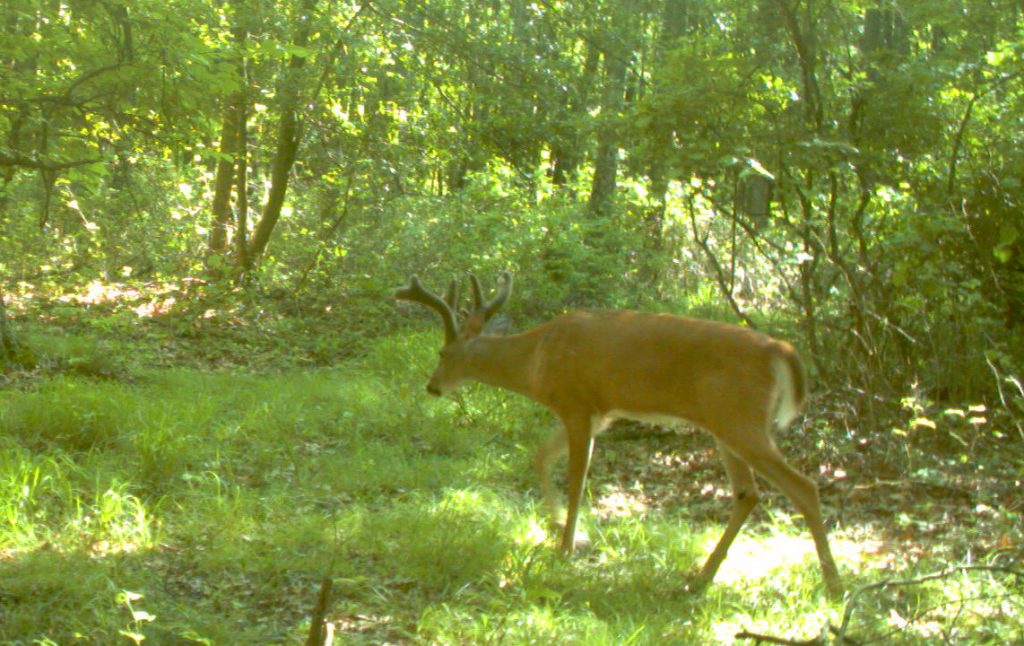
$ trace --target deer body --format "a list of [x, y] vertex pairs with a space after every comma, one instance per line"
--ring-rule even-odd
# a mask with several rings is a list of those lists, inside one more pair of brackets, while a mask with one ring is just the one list
[[[722, 416], [764, 415], [774, 386], [773, 361], [785, 361], [796, 354], [790, 346], [745, 328], [663, 314], [622, 311], [597, 312], [581, 311], [567, 313], [524, 333], [507, 337], [482, 335], [464, 342], [463, 361], [455, 362], [461, 374], [446, 365], [431, 380], [432, 387], [442, 395], [468, 379], [507, 389], [534, 399], [559, 414], [585, 408], [589, 415], [638, 418], [664, 417], [684, 420], [708, 429], [720, 422]], [[737, 389], [762, 395], [753, 401], [736, 402], [731, 396]]]
[[754, 471], [785, 493], [805, 518], [814, 539], [826, 584], [832, 596], [841, 596], [842, 588], [822, 521], [816, 484], [788, 466], [771, 437], [773, 426], [786, 426], [797, 413], [805, 397], [805, 378], [799, 358], [791, 345], [743, 327], [670, 315], [627, 311], [578, 311], [566, 313], [521, 334], [495, 337], [482, 332], [484, 324], [509, 296], [511, 280], [506, 273], [504, 287], [493, 301], [484, 305], [477, 282], [472, 278], [475, 307], [460, 330], [454, 316], [456, 291], [453, 285], [447, 302], [421, 288], [415, 278], [395, 298], [418, 301], [440, 312], [445, 323], [446, 342], [438, 365], [426, 386], [429, 393], [441, 396], [469, 381], [477, 381], [525, 395], [555, 412], [563, 426], [537, 450], [535, 462], [546, 502], [553, 513], [555, 506], [549, 473], [552, 460], [568, 452], [568, 505], [561, 538], [561, 549], [568, 554], [574, 549], [575, 525], [595, 437], [615, 417], [663, 421], [683, 420], [703, 428], [715, 437], [735, 494], [732, 514], [725, 531], [700, 573], [697, 584], [710, 582], [744, 521], [757, 502]]

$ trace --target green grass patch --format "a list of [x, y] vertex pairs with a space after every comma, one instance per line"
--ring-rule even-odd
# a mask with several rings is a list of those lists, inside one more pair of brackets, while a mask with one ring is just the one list
[[[531, 403], [485, 388], [471, 388], [457, 400], [435, 400], [422, 393], [438, 341], [433, 333], [393, 336], [370, 347], [366, 355], [334, 368], [263, 373], [139, 368], [129, 382], [66, 372], [34, 377], [29, 387], [0, 394], [0, 643], [296, 644], [303, 640], [321, 579], [331, 576], [336, 591], [328, 618], [340, 643], [679, 644], [731, 642], [742, 629], [789, 638], [807, 638], [841, 619], [842, 605], [825, 601], [811, 543], [801, 523], [782, 513], [758, 513], [740, 536], [716, 583], [703, 593], [687, 593], [684, 587], [721, 531], [728, 503], [716, 500], [719, 517], [700, 519], [683, 507], [652, 507], [611, 515], [598, 514], [601, 474], [595, 474], [589, 510], [580, 518], [592, 541], [571, 560], [558, 558], [546, 533], [530, 464], [533, 448], [552, 425], [548, 416]], [[898, 596], [887, 588], [861, 596], [851, 635], [908, 643], [949, 630], [992, 643], [1021, 639], [1021, 581], [992, 572], [972, 572], [950, 581], [934, 581]], [[911, 576], [942, 564], [926, 557], [896, 562], [877, 549], [857, 549], [880, 541], [869, 526], [836, 540], [840, 564], [852, 588], [890, 575]], [[957, 600], [972, 611], [957, 613]]]

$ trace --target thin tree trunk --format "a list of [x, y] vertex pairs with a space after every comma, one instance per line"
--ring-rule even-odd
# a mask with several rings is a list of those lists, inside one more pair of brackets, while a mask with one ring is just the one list
[[[305, 64], [306, 56], [296, 53], [291, 58], [280, 87], [281, 98], [280, 107], [281, 113], [277, 134], [278, 144], [271, 167], [271, 185], [263, 211], [248, 248], [249, 262], [255, 263], [265, 251], [272, 233], [280, 217], [291, 173], [302, 137], [302, 124], [298, 114], [301, 93], [298, 86], [300, 79], [298, 73]], [[297, 48], [305, 48], [309, 40], [315, 5], [315, 0], [305, 0], [299, 18], [302, 22], [295, 40]]]
[[[211, 208], [212, 221], [208, 250], [209, 254], [223, 254], [229, 248], [229, 227], [231, 220], [231, 190], [236, 189], [236, 208], [242, 210], [246, 192], [244, 184], [247, 140], [245, 130], [248, 97], [247, 88], [247, 64], [245, 53], [248, 30], [245, 25], [247, 8], [245, 0], [234, 0], [235, 24], [232, 30], [238, 51], [234, 64], [240, 88], [227, 101], [224, 107], [220, 146], [222, 157], [218, 160], [215, 181], [215, 191]], [[244, 227], [243, 214], [239, 213], [237, 226]]]
[[237, 114], [238, 119], [237, 130], [239, 143], [236, 153], [235, 169], [236, 173], [237, 201], [237, 222], [234, 245], [237, 265], [244, 271], [251, 269], [250, 257], [248, 251], [248, 218], [249, 206], [248, 183], [248, 132], [247, 123], [248, 115], [247, 104], [243, 102]]
[[[652, 123], [654, 146], [647, 163], [650, 186], [651, 203], [644, 214], [647, 246], [646, 251], [642, 259], [641, 271], [644, 281], [654, 285], [658, 285], [662, 272], [662, 258], [664, 226], [666, 211], [666, 199], [669, 183], [668, 171], [673, 141], [672, 123], [670, 119], [663, 116]], [[690, 0], [666, 0], [662, 10], [661, 29], [655, 49], [655, 92], [662, 92], [669, 88], [663, 76], [669, 72], [667, 54], [689, 30], [689, 10]]]
[[800, 6], [799, 0], [791, 7], [788, 0], [776, 0], [776, 5], [781, 9], [787, 30], [790, 35], [798, 60], [801, 71], [803, 90], [802, 95], [805, 107], [806, 120], [814, 127], [815, 132], [820, 132], [824, 121], [824, 111], [817, 79], [816, 66], [817, 62], [816, 37], [814, 18], [810, 4], [805, 7], [803, 26], [798, 13]]
[[0, 284], [0, 354], [4, 361], [9, 361], [15, 353], [17, 347], [17, 343], [9, 322], [6, 307], [6, 296]]
[[579, 117], [590, 107], [590, 92], [594, 82], [600, 60], [600, 52], [593, 44], [589, 44], [580, 82], [577, 86], [578, 90], [567, 98], [566, 111], [563, 122], [558, 125], [554, 139], [551, 143], [553, 160], [552, 183], [557, 186], [569, 186], [575, 196], [574, 187], [577, 171], [582, 155], [581, 150], [582, 144], [577, 125]]
[[605, 89], [602, 101], [602, 121], [598, 135], [598, 145], [595, 157], [595, 167], [591, 192], [588, 204], [588, 211], [594, 219], [603, 219], [610, 214], [616, 185], [619, 145], [618, 119], [622, 109], [627, 66], [625, 58], [617, 53], [605, 51], [604, 55]]
[[237, 127], [238, 123], [237, 112], [239, 108], [236, 97], [231, 97], [224, 107], [219, 149], [222, 156], [218, 160], [216, 170], [215, 189], [211, 207], [212, 217], [211, 229], [208, 244], [208, 253], [213, 254], [223, 253], [227, 249], [228, 235], [228, 228], [231, 218], [231, 210], [230, 199], [235, 177], [235, 160], [238, 143]]

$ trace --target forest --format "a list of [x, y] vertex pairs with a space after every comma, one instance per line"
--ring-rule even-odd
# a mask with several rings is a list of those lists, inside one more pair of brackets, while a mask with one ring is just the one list
[[[3, 0], [0, 37], [0, 644], [1004, 644], [1024, 642], [1024, 4], [1002, 0]], [[446, 316], [394, 298], [414, 274], [437, 295], [453, 280], [466, 294], [515, 287], [483, 335], [515, 335], [569, 311], [630, 310], [691, 317], [763, 332], [797, 348], [807, 375], [808, 401], [775, 441], [790, 464], [814, 482], [844, 592], [831, 596], [815, 553], [814, 526], [781, 490], [762, 479], [757, 505], [709, 586], [692, 585], [740, 500], [712, 436], [689, 426], [619, 420], [598, 438], [580, 506], [576, 553], [561, 556], [534, 468], [536, 452], [559, 421], [538, 401], [479, 383], [440, 398], [424, 391], [450, 330]], [[743, 390], [715, 392], [727, 415], [745, 405]], [[556, 489], [572, 488], [564, 460], [553, 471]], [[464, 304], [453, 295], [439, 309], [461, 317]], [[720, 351], [706, 367], [741, 360]]]

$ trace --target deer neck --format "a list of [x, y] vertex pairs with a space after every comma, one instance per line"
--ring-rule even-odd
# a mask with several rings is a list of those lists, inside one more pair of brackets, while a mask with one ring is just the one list
[[528, 396], [532, 396], [533, 351], [536, 345], [535, 341], [526, 334], [510, 336], [479, 336], [473, 340], [471, 368], [471, 377], [479, 382], [509, 390]]

